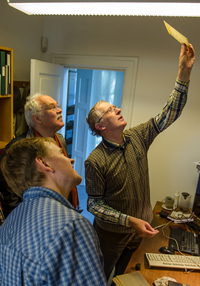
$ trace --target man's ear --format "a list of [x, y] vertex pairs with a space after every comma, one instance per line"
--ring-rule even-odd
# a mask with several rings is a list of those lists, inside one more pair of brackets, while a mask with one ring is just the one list
[[41, 123], [41, 121], [37, 115], [33, 114], [32, 116], [32, 120], [37, 123]]
[[35, 160], [37, 165], [45, 171], [43, 172], [50, 172], [54, 173], [55, 172], [51, 166], [50, 165], [50, 164], [45, 161], [46, 160], [41, 157], [41, 156], [37, 156]]
[[104, 127], [101, 123], [96, 123], [95, 126], [96, 129], [100, 131], [104, 131], [106, 129], [105, 125]]

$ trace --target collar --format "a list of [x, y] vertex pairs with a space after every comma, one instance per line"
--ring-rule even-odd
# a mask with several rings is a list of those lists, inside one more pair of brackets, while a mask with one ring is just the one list
[[126, 135], [123, 134], [123, 144], [121, 145], [114, 142], [108, 140], [104, 138], [103, 139], [103, 144], [104, 144], [106, 148], [113, 149], [125, 149], [127, 144], [130, 140], [130, 137]]
[[60, 194], [51, 189], [44, 187], [34, 186], [36, 187], [31, 187], [24, 192], [23, 197], [23, 201], [24, 201], [37, 198], [38, 197], [48, 197], [52, 199], [56, 200], [67, 207], [72, 209], [76, 211], [67, 199], [66, 199]]

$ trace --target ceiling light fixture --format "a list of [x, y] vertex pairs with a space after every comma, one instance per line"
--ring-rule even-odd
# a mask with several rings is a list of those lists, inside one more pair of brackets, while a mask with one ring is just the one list
[[86, 15], [101, 16], [99, 15], [108, 16], [163, 16], [196, 17], [200, 17], [200, 3], [196, 2], [189, 3], [183, 2], [182, 3], [178, 2], [177, 3], [173, 2], [66, 2], [66, 0], [59, 0], [57, 3], [56, 0], [17, 0], [7, 0], [8, 4], [13, 7], [27, 14], [32, 15]]

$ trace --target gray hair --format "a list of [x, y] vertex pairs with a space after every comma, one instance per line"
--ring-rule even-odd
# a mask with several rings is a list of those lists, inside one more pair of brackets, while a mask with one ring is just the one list
[[86, 117], [86, 120], [88, 124], [93, 136], [101, 136], [101, 131], [97, 130], [95, 127], [95, 125], [101, 117], [102, 115], [100, 111], [95, 109], [99, 106], [98, 105], [102, 103], [102, 102], [106, 102], [106, 100], [101, 100], [99, 101], [93, 106], [88, 115], [88, 117]]
[[24, 107], [25, 118], [28, 126], [31, 127], [35, 127], [35, 123], [32, 118], [32, 115], [43, 115], [43, 111], [40, 110], [41, 106], [39, 102], [35, 99], [42, 95], [43, 94], [37, 93], [36, 93], [27, 97], [26, 103]]

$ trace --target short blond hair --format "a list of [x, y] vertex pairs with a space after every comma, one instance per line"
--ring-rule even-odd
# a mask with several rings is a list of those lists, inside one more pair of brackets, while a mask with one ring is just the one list
[[53, 143], [56, 144], [52, 138], [42, 137], [36, 137], [34, 138], [30, 138], [22, 139], [19, 141], [14, 143], [6, 152], [1, 162], [1, 169], [5, 179], [7, 183], [11, 190], [21, 198], [23, 197], [23, 193], [29, 188], [33, 186], [41, 186], [43, 181], [45, 177], [44, 173], [38, 171], [36, 167], [36, 163], [35, 159], [39, 156], [48, 156], [48, 150], [47, 146], [45, 142]]

